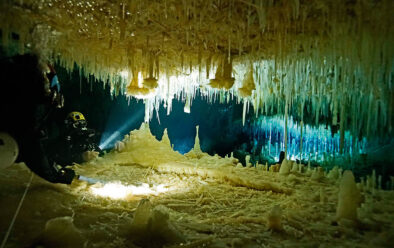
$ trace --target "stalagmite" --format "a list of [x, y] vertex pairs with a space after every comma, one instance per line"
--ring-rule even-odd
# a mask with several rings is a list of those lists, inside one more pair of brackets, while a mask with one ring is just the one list
[[338, 203], [336, 213], [336, 220], [338, 221], [342, 219], [346, 219], [354, 221], [358, 220], [357, 219], [357, 209], [361, 201], [361, 196], [355, 182], [354, 177], [352, 172], [347, 169], [344, 173], [340, 183], [339, 188]]
[[284, 175], [288, 175], [290, 173], [292, 162], [287, 160], [288, 159], [284, 159], [282, 162], [281, 166], [280, 167], [279, 174]]
[[327, 178], [334, 180], [337, 180], [339, 176], [339, 171], [337, 166], [336, 166], [330, 170], [327, 176]]
[[146, 231], [149, 227], [149, 219], [151, 216], [151, 214], [153, 207], [151, 203], [148, 199], [142, 199], [139, 203], [134, 215], [133, 221], [131, 224], [131, 232], [136, 233], [134, 234], [140, 235], [146, 232]]
[[382, 188], [382, 177], [380, 174], [378, 177], [378, 189], [381, 190]]
[[200, 148], [199, 135], [199, 126], [196, 126], [196, 134], [194, 148], [193, 147], [194, 152], [198, 153], [202, 153], [201, 146]]
[[282, 210], [280, 206], [278, 205], [277, 205], [273, 207], [270, 212], [267, 219], [267, 223], [268, 229], [275, 231], [282, 231], [283, 229], [282, 222], [281, 224], [282, 214]]
[[134, 215], [134, 218], [131, 224], [130, 229], [130, 238], [134, 243], [145, 246], [150, 247], [156, 247], [161, 246], [165, 244], [171, 244], [184, 241], [184, 239], [182, 236], [175, 228], [169, 220], [169, 216], [166, 208], [159, 206], [153, 207], [148, 199], [142, 199], [139, 203]]
[[250, 161], [250, 155], [246, 155], [245, 158], [245, 163], [246, 167], [249, 167], [247, 168], [252, 167], [252, 164], [248, 161]]
[[325, 204], [327, 202], [327, 198], [326, 193], [324, 190], [325, 189], [321, 187], [319, 193], [320, 191], [320, 202], [321, 204]]
[[293, 161], [291, 171], [292, 173], [299, 172], [299, 165], [295, 162], [297, 161]]
[[304, 172], [304, 166], [305, 168], [304, 164], [301, 164], [300, 162], [299, 167], [299, 171], [297, 172], [302, 173]]
[[163, 132], [163, 134], [161, 142], [167, 145], [169, 146], [167, 147], [171, 147], [171, 145], [168, 135], [167, 128], [165, 128]]
[[40, 240], [40, 244], [41, 243], [48, 247], [70, 248], [75, 247], [83, 247], [85, 242], [85, 238], [83, 236], [81, 231], [75, 227], [73, 218], [68, 216], [63, 217], [59, 217], [51, 219], [46, 222], [44, 231]]
[[196, 126], [196, 133], [194, 147], [193, 146], [192, 150], [185, 154], [185, 156], [193, 158], [201, 158], [204, 154], [201, 149], [200, 145], [199, 136], [199, 126]]
[[118, 152], [123, 152], [125, 149], [125, 144], [121, 141], [117, 141], [115, 144], [115, 145], [114, 149]]
[[311, 179], [315, 181], [319, 181], [323, 179], [324, 177], [324, 169], [321, 167], [316, 167], [311, 176]]

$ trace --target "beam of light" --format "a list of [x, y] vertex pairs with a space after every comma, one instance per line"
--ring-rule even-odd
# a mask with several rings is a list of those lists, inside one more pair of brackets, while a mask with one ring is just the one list
[[107, 138], [103, 135], [100, 142], [99, 147], [101, 150], [109, 148], [112, 143], [120, 138], [122, 133], [135, 123], [142, 114], [144, 114], [144, 109], [140, 108], [139, 108], [137, 112], [135, 114], [131, 115], [129, 119], [123, 123], [123, 125], [119, 128]]
[[[119, 128], [114, 132], [107, 138], [103, 138], [106, 136], [102, 136], [99, 146], [100, 149], [105, 149], [109, 148], [114, 141], [119, 139], [121, 137], [121, 133], [122, 133], [137, 120], [137, 116], [138, 117], [142, 114], [142, 110], [140, 109], [137, 113], [133, 115]], [[125, 70], [124, 70], [119, 73], [120, 77], [124, 80], [129, 80], [129, 75], [130, 77], [129, 71]], [[140, 76], [141, 78], [138, 79], [142, 81], [142, 75], [139, 74], [139, 78]]]
[[92, 186], [90, 189], [91, 193], [97, 196], [104, 197], [108, 197], [112, 199], [125, 199], [132, 196], [149, 195], [158, 195], [175, 189], [169, 187], [164, 184], [155, 185], [151, 187], [148, 184], [144, 183], [139, 186], [131, 185], [124, 185], [120, 182], [112, 182], [102, 185], [100, 184]]
[[104, 149], [108, 148], [109, 144], [116, 139], [121, 135], [119, 131], [116, 131], [113, 133], [106, 139], [102, 142], [101, 141], [99, 147], [100, 149]]

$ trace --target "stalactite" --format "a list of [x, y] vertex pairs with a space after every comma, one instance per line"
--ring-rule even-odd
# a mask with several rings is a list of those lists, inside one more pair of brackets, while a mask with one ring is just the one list
[[243, 104], [242, 120], [243, 125], [245, 125], [246, 112], [247, 108], [247, 101], [244, 101]]
[[346, 120], [345, 122], [346, 114], [346, 99], [342, 99], [341, 105], [340, 118], [340, 153], [343, 154], [344, 150], [344, 142], [345, 130], [345, 126]]
[[287, 126], [288, 118], [288, 105], [286, 100], [285, 107], [285, 114], [284, 119], [285, 117], [284, 132], [284, 142], [285, 156], [287, 159], [287, 154], [288, 150], [287, 148], [288, 132]]
[[300, 160], [302, 160], [303, 143], [303, 121], [301, 121], [300, 124]]
[[[149, 2], [145, 1], [127, 2], [114, 0], [112, 4], [96, 7], [79, 0], [61, 1], [51, 1], [51, 7], [44, 1], [24, 0], [22, 5], [17, 1], [7, 1], [1, 4], [0, 28], [2, 32], [2, 43], [5, 48], [13, 42], [12, 33], [19, 35], [18, 47], [20, 53], [26, 52], [24, 48], [29, 44], [50, 59], [57, 58], [70, 72], [76, 63], [83, 71], [84, 76], [92, 75], [98, 80], [103, 80], [110, 84], [112, 94], [126, 93], [129, 80], [119, 81], [119, 72], [129, 67], [129, 58], [134, 57], [135, 69], [143, 74], [144, 78], [153, 76], [157, 79], [157, 91], [148, 96], [156, 99], [148, 102], [155, 108], [157, 101], [162, 100], [167, 107], [171, 107], [171, 99], [193, 99], [197, 88], [206, 95], [212, 102], [216, 96], [220, 96], [222, 101], [228, 101], [230, 97], [212, 89], [209, 83], [211, 72], [221, 67], [220, 74], [224, 76], [226, 64], [231, 60], [230, 76], [225, 89], [231, 91], [231, 96], [240, 102], [244, 96], [239, 89], [250, 61], [253, 65], [256, 88], [246, 101], [254, 107], [256, 117], [262, 114], [283, 115], [284, 101], [288, 106], [288, 114], [304, 121], [304, 115], [312, 115], [314, 124], [318, 126], [320, 120], [332, 117], [331, 123], [335, 126], [345, 118], [340, 118], [343, 99], [347, 99], [348, 109], [352, 114], [346, 114], [343, 134], [348, 130], [355, 136], [371, 137], [392, 132], [393, 106], [392, 69], [393, 38], [391, 30], [393, 1], [388, 0], [376, 1], [368, 0], [364, 3], [339, 1], [334, 4], [319, 1], [305, 2], [297, 0], [277, 2], [251, 1], [230, 1], [224, 11], [219, 11], [224, 2], [189, 1], [171, 2], [167, 1]], [[154, 74], [150, 73], [150, 68], [147, 56], [155, 50]], [[227, 63], [216, 63], [218, 53]], [[301, 111], [293, 111], [293, 106], [299, 106]], [[312, 110], [304, 114], [304, 107]], [[168, 78], [174, 82], [168, 87]], [[205, 73], [206, 78], [196, 76]], [[354, 10], [351, 15], [346, 10]]]

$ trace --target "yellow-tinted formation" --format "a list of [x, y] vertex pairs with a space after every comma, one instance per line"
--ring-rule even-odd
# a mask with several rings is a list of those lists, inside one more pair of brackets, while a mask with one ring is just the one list
[[[96, 180], [95, 184], [76, 179], [71, 185], [52, 184], [38, 177], [34, 177], [6, 247], [32, 247], [35, 243], [45, 247], [111, 247], [158, 248], [171, 247], [175, 248], [192, 247], [228, 248], [293, 247], [341, 247], [380, 248], [391, 247], [394, 234], [394, 177], [388, 184], [387, 190], [382, 190], [381, 178], [372, 173], [356, 184], [352, 171], [334, 168], [327, 173], [322, 167], [311, 167], [288, 160], [284, 160], [278, 172], [260, 164], [244, 167], [232, 156], [227, 157], [211, 156], [200, 150], [197, 133], [194, 149], [184, 156], [171, 149], [170, 142], [166, 131], [160, 142], [150, 133], [149, 126], [143, 124], [139, 130], [132, 131], [121, 140], [123, 150], [114, 149], [103, 156], [89, 162], [72, 166], [77, 173]], [[0, 205], [5, 206], [0, 213], [0, 229], [6, 230], [31, 172], [21, 163], [0, 171]]]
[[[194, 97], [197, 88], [205, 95], [219, 94], [232, 94], [254, 106], [256, 113], [284, 113], [285, 104], [303, 119], [305, 105], [311, 104], [310, 114], [317, 122], [320, 117], [332, 118], [332, 124], [351, 130], [353, 134], [368, 136], [392, 131], [393, 93], [392, 85], [393, 65], [393, 29], [394, 17], [392, 13], [394, 2], [390, 0], [334, 1], [315, 0], [311, 1], [291, 0], [287, 1], [229, 0], [192, 0], [188, 1], [168, 0], [153, 1], [115, 0], [110, 1], [98, 0], [9, 0], [0, 2], [0, 25], [3, 45], [9, 44], [13, 33], [18, 35], [17, 41], [20, 54], [28, 50], [38, 51], [46, 58], [59, 60], [62, 65], [71, 70], [76, 63], [85, 75], [91, 74], [111, 85], [114, 94], [123, 93], [147, 100], [147, 119], [151, 118], [153, 109], [158, 107], [158, 102], [164, 101], [170, 112], [172, 98], [190, 99]], [[349, 118], [338, 118], [345, 115]]]

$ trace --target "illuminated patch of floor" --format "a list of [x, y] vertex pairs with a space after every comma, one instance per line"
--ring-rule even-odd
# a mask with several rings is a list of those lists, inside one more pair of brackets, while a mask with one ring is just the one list
[[[351, 226], [332, 226], [336, 207], [337, 185], [327, 180], [320, 182], [313, 182], [307, 176], [299, 175], [295, 178], [277, 178], [282, 184], [293, 187], [294, 192], [290, 195], [255, 190], [244, 187], [235, 187], [212, 179], [189, 175], [179, 175], [172, 173], [160, 173], [137, 165], [131, 166], [113, 166], [111, 170], [91, 164], [84, 167], [85, 172], [92, 169], [108, 179], [110, 174], [115, 178], [124, 178], [116, 183], [111, 182], [107, 184], [99, 183], [90, 185], [82, 181], [77, 181], [70, 186], [50, 184], [36, 177], [27, 196], [17, 220], [9, 242], [9, 248], [32, 244], [42, 231], [46, 222], [54, 217], [73, 216], [75, 225], [82, 233], [91, 247], [128, 247], [128, 228], [139, 201], [148, 197], [154, 206], [163, 205], [169, 214], [170, 220], [179, 232], [186, 237], [187, 242], [195, 242], [205, 240], [207, 247], [229, 247], [233, 244], [249, 244], [244, 247], [259, 247], [264, 244], [269, 247], [296, 246], [316, 246], [320, 245], [342, 247], [354, 247], [354, 243], [361, 247], [368, 247], [372, 241], [393, 227], [393, 192], [376, 191], [374, 195], [364, 194], [367, 202], [372, 201], [373, 205], [366, 205], [360, 209], [361, 216], [370, 215], [370, 219], [364, 218], [365, 231]], [[17, 167], [3, 171], [0, 183], [1, 187], [1, 203], [10, 206], [2, 211], [1, 222], [2, 234], [8, 225], [29, 174], [27, 170]], [[284, 230], [278, 233], [267, 230], [267, 216], [274, 205], [280, 205], [283, 211], [282, 221]], [[324, 190], [323, 200], [319, 193]]]

